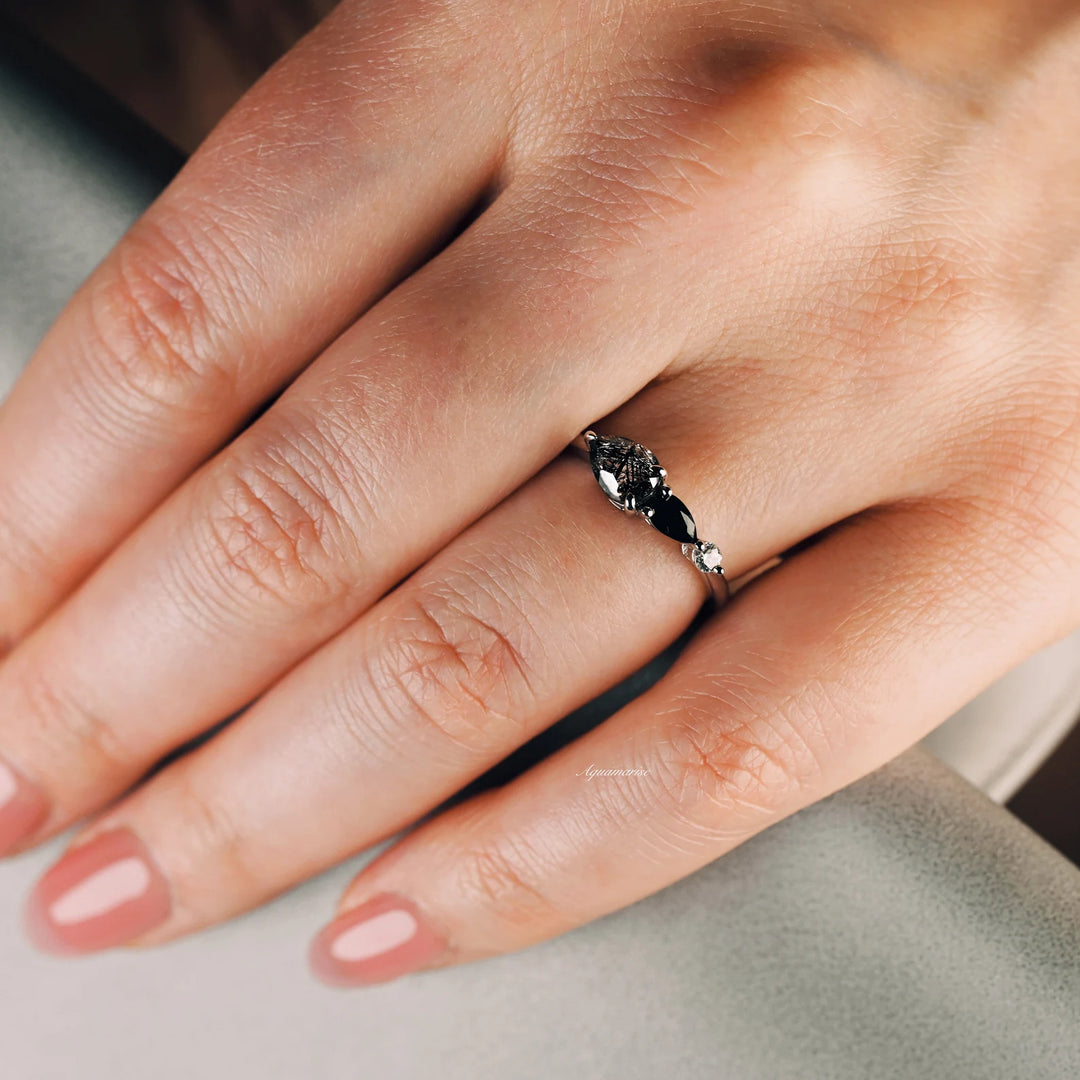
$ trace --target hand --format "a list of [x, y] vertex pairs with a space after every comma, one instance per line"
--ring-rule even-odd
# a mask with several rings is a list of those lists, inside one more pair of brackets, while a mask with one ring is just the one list
[[[19, 851], [90, 815], [89, 825], [31, 898], [33, 934], [57, 952], [161, 942], [231, 917], [412, 823], [541, 729], [634, 670], [687, 626], [703, 599], [703, 581], [669, 540], [608, 506], [585, 464], [559, 452], [586, 425], [651, 447], [735, 578], [806, 538], [816, 538], [713, 614], [663, 681], [598, 728], [512, 782], [427, 820], [358, 875], [314, 947], [315, 968], [332, 982], [367, 982], [519, 948], [586, 922], [663, 887], [903, 750], [1018, 660], [1076, 627], [1080, 613], [1080, 153], [1073, 120], [1080, 97], [1080, 25], [1057, 3], [938, 4], [652, 2], [347, 1], [253, 89], [70, 303], [0, 414], [0, 628], [14, 646], [0, 670], [0, 846]], [[234, 724], [140, 783], [154, 762], [253, 701]]]

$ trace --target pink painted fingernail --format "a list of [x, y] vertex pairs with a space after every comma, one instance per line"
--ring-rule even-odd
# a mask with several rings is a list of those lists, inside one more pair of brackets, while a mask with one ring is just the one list
[[30, 782], [6, 762], [0, 760], [0, 855], [6, 854], [34, 832], [47, 816], [47, 802], [44, 795], [38, 787]]
[[107, 832], [68, 851], [41, 879], [31, 895], [26, 912], [27, 930], [32, 941], [45, 951], [58, 954], [82, 954], [121, 945], [149, 931], [167, 918], [172, 908], [168, 885], [143, 843], [127, 828]]
[[385, 982], [429, 966], [446, 951], [447, 944], [444, 938], [427, 926], [414, 904], [397, 894], [381, 894], [337, 918], [320, 932], [312, 944], [310, 958], [312, 969], [321, 980], [334, 986], [354, 986]]

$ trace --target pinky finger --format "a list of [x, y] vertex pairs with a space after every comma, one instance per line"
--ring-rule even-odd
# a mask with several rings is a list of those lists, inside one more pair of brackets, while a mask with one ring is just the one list
[[706, 624], [664, 679], [605, 723], [502, 788], [479, 795], [423, 825], [364, 869], [346, 892], [336, 917], [312, 943], [314, 972], [333, 985], [358, 985], [519, 949], [574, 928], [655, 892], [705, 865], [762, 829], [864, 775], [908, 747], [1005, 670], [1045, 643], [1048, 632], [1067, 632], [1076, 598], [1048, 587], [1047, 564], [1035, 557], [1026, 564], [1026, 581], [1005, 580], [998, 561], [1003, 523], [971, 505], [936, 501], [879, 508], [858, 516], [756, 581]]

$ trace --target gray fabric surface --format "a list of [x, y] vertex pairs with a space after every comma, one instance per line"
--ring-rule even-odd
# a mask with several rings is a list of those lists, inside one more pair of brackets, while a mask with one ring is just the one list
[[25, 45], [0, 18], [0, 318], [0, 395], [8, 389], [18, 366], [34, 346], [68, 296], [157, 192], [181, 158], [120, 110], [99, 99], [46, 55]]
[[[113, 954], [70, 963], [35, 956], [16, 932], [21, 897], [57, 847], [0, 866], [0, 1076], [17, 1080], [176, 1080], [188, 1077], [333, 1080], [369, 1075], [395, 1078], [730, 1077], [745, 1080], [1065, 1080], [1080, 1076], [1080, 874], [1007, 814], [921, 751], [912, 753], [874, 776], [782, 824], [686, 881], [591, 927], [524, 953], [348, 995], [314, 985], [303, 972], [303, 949], [355, 865], [340, 868], [243, 920], [150, 954]], [[0, 58], [0, 370], [7, 381], [65, 297], [156, 189], [169, 169], [167, 154], [134, 152], [134, 131], [84, 123], [85, 97], [47, 97]]]
[[241, 921], [150, 955], [115, 954], [72, 963], [35, 957], [11, 929], [17, 901], [43, 857], [0, 868], [0, 968], [5, 974], [0, 1039], [4, 1077], [38, 1080], [256, 1080], [336, 1080], [372, 1076], [418, 1080], [719, 1077], [746, 1080], [1067, 1080], [1080, 1076], [1080, 875], [1009, 816], [928, 756], [918, 752], [770, 831], [677, 886], [576, 933], [519, 954], [349, 994], [327, 990], [306, 979], [302, 949], [352, 867], [339, 869]]

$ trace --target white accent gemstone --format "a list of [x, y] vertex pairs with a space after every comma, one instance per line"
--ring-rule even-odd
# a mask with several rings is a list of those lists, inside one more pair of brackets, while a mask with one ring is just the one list
[[722, 551], [713, 543], [705, 541], [697, 545], [683, 544], [683, 552], [699, 571], [706, 573], [719, 573], [722, 566]]

